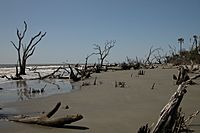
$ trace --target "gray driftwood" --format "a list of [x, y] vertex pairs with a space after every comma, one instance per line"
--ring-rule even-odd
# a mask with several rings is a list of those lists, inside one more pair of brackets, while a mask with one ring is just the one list
[[[177, 91], [173, 94], [169, 101], [166, 105], [162, 110], [159, 118], [157, 123], [154, 128], [153, 127], [152, 133], [177, 133], [181, 131], [182, 130], [189, 130], [189, 129], [185, 124], [187, 121], [184, 120], [184, 117], [179, 110], [179, 106], [182, 100], [184, 95], [187, 91], [186, 88], [187, 86], [191, 81], [200, 77], [200, 74], [189, 78], [189, 76], [186, 81], [182, 81], [182, 82], [178, 87]], [[184, 73], [183, 75], [185, 75]], [[182, 78], [184, 78], [183, 76]]]
[[178, 77], [176, 83], [178, 85], [182, 84], [181, 83], [186, 81], [189, 80], [188, 71], [188, 69], [186, 69], [182, 66], [180, 66], [179, 69]]
[[185, 84], [187, 83], [183, 83], [180, 85], [179, 86], [177, 90], [172, 96], [169, 101], [166, 105], [162, 110], [159, 118], [158, 121], [153, 130], [152, 133], [173, 133], [174, 128], [177, 128], [175, 127], [174, 127], [175, 121], [176, 123], [178, 109], [181, 102], [185, 93], [187, 92], [185, 88], [186, 88]]
[[[182, 113], [180, 108], [179, 107], [184, 95], [187, 91], [186, 89], [187, 85], [191, 83], [191, 81], [200, 77], [200, 74], [196, 75], [192, 77], [187, 77], [187, 73], [182, 66], [179, 70], [179, 75], [178, 80], [179, 78], [180, 83], [177, 90], [176, 91], [171, 97], [169, 101], [162, 110], [160, 114], [159, 118], [156, 124], [152, 130], [150, 128], [146, 125], [147, 126], [142, 126], [138, 131], [138, 133], [149, 133], [150, 131], [148, 130], [151, 130], [151, 132], [152, 133], [174, 133], [187, 132], [191, 131], [188, 126], [191, 122], [190, 120], [191, 120], [200, 112], [198, 111], [196, 112], [187, 119], [183, 118], [185, 117], [184, 113]], [[188, 122], [189, 120], [189, 124], [187, 124]]]
[[56, 106], [48, 113], [44, 115], [32, 117], [28, 117], [30, 116], [9, 119], [11, 121], [25, 123], [32, 124], [36, 124], [46, 126], [50, 126], [57, 127], [64, 126], [66, 124], [70, 124], [77, 121], [81, 120], [83, 117], [83, 116], [78, 114], [76, 115], [67, 115], [63, 117], [50, 119], [50, 117], [51, 117], [56, 113], [59, 108], [61, 104], [59, 101]]

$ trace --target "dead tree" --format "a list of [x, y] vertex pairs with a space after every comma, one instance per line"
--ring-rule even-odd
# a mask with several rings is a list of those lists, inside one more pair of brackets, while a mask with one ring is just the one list
[[95, 54], [93, 53], [89, 55], [85, 58], [85, 63], [84, 70], [87, 71], [88, 61], [89, 57], [90, 57]]
[[23, 32], [21, 32], [17, 29], [18, 45], [16, 45], [12, 40], [11, 42], [14, 47], [17, 51], [18, 57], [17, 66], [19, 66], [20, 70], [18, 74], [15, 75], [24, 75], [27, 73], [25, 72], [27, 60], [30, 56], [32, 56], [35, 50], [36, 46], [42, 39], [46, 34], [46, 31], [43, 35], [41, 31], [39, 33], [32, 37], [27, 46], [26, 44], [22, 42], [25, 36], [27, 29], [27, 24], [24, 20], [24, 28]]
[[148, 65], [152, 65], [152, 61], [156, 58], [151, 59], [152, 55], [157, 51], [163, 50], [160, 48], [153, 49], [153, 45], [150, 49], [148, 54], [144, 63], [145, 67]]
[[79, 75], [81, 75], [82, 80], [84, 78], [89, 78], [91, 73], [91, 70], [88, 70], [88, 61], [89, 57], [90, 57], [95, 54], [93, 53], [89, 55], [85, 58], [85, 62], [84, 69], [78, 69], [76, 66], [75, 68]]
[[68, 67], [69, 65], [70, 73], [70, 79], [71, 79], [76, 82], [76, 81], [80, 81], [81, 79], [81, 77], [78, 77], [78, 70], [76, 75], [73, 70], [73, 69], [70, 65], [69, 63]]
[[109, 55], [110, 50], [114, 47], [114, 45], [116, 42], [116, 40], [112, 40], [110, 41], [106, 41], [103, 49], [100, 45], [94, 44], [94, 50], [98, 51], [92, 54], [94, 54], [99, 55], [100, 63], [100, 68], [102, 68], [105, 58]]
[[61, 127], [65, 125], [66, 124], [70, 124], [77, 121], [81, 120], [83, 117], [83, 116], [78, 114], [76, 115], [66, 115], [65, 117], [50, 119], [57, 111], [59, 108], [61, 104], [59, 101], [56, 106], [48, 113], [44, 115], [32, 117], [30, 116], [15, 118], [10, 118], [9, 120], [11, 121], [25, 123], [32, 124], [36, 124], [46, 126], [57, 127]]
[[[40, 78], [34, 78], [30, 80], [33, 80], [38, 79], [43, 80], [47, 78], [54, 77], [55, 77], [55, 73], [60, 72], [58, 71], [62, 69], [66, 71], [68, 72], [66, 73], [71, 73], [64, 67], [58, 67], [56, 70], [49, 74], [44, 76], [41, 76], [40, 72], [35, 71], [34, 73], [37, 73], [39, 77]], [[60, 74], [58, 78], [62, 78]]]
[[163, 52], [162, 48], [161, 50], [157, 50], [157, 54], [155, 55], [154, 56], [155, 59], [158, 64], [161, 64], [166, 63], [166, 59], [167, 55], [166, 53], [165, 55], [160, 53], [161, 52]]
[[169, 47], [169, 53], [173, 58], [175, 56], [177, 52], [176, 51], [176, 47], [173, 45], [168, 45]]

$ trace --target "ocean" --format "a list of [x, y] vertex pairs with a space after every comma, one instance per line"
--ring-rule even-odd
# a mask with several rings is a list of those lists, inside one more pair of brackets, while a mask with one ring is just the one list
[[[2, 103], [20, 101], [27, 100], [35, 98], [44, 97], [56, 94], [67, 93], [65, 92], [70, 92], [74, 89], [69, 81], [70, 80], [54, 79], [47, 79], [45, 80], [25, 80], [11, 81], [3, 83], [0, 83], [0, 104]], [[41, 89], [44, 88], [44, 89], [42, 92]], [[36, 92], [37, 91], [39, 92]]]
[[[35, 80], [27, 80], [33, 78], [34, 76], [38, 76], [39, 75], [33, 72], [35, 71], [29, 71], [27, 75], [22, 75], [27, 79], [25, 80], [13, 81], [2, 77], [5, 75], [9, 77], [11, 75], [15, 76], [15, 64], [0, 64], [0, 103], [3, 102], [10, 102], [22, 100], [26, 100], [34, 98], [43, 97], [56, 94], [68, 92], [71, 92], [73, 88], [69, 80], [65, 79], [55, 79]], [[27, 67], [30, 68], [37, 68], [37, 72], [38, 71], [43, 75], [47, 75], [52, 72], [60, 66], [63, 66], [63, 64], [28, 64]], [[44, 92], [33, 93], [33, 90], [40, 90], [45, 86], [46, 86]], [[64, 70], [60, 72], [60, 73], [64, 74]], [[67, 75], [68, 73], [65, 72]]]
[[[27, 67], [36, 66], [47, 66], [45, 67], [52, 66], [62, 66], [65, 64], [27, 64]], [[0, 64], [0, 68], [11, 68], [16, 67], [16, 64]]]

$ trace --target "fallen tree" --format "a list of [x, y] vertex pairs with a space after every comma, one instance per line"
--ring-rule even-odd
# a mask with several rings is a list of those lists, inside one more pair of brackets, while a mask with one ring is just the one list
[[[172, 96], [168, 103], [162, 110], [159, 118], [158, 121], [153, 130], [152, 133], [173, 133], [174, 130], [176, 130], [177, 126], [174, 126], [174, 125], [177, 120], [178, 109], [181, 102], [185, 93], [187, 92], [185, 88], [186, 88], [184, 84], [181, 84], [178, 88], [178, 89]], [[177, 125], [180, 126], [182, 125]]]
[[[200, 77], [200, 74], [192, 77], [189, 77], [185, 71], [186, 71], [182, 66], [180, 70], [179, 68], [179, 78], [178, 76], [179, 85], [177, 90], [171, 97], [169, 101], [161, 111], [159, 118], [156, 124], [152, 130], [151, 129], [148, 125], [142, 126], [138, 131], [138, 133], [172, 133], [189, 132], [191, 131], [188, 125], [192, 122], [190, 121], [187, 125], [187, 122], [197, 115], [200, 112], [198, 111], [197, 111], [187, 119], [185, 119], [185, 117], [184, 112], [183, 114], [180, 107], [179, 107], [184, 95], [187, 91], [186, 89], [188, 84], [190, 84], [192, 80], [196, 79]], [[187, 77], [187, 81], [186, 79], [185, 77]]]
[[61, 104], [61, 102], [58, 102], [56, 106], [48, 113], [44, 115], [31, 117], [32, 116], [25, 116], [17, 117], [9, 119], [9, 121], [20, 122], [22, 123], [35, 124], [46, 126], [58, 127], [63, 126], [66, 124], [70, 124], [77, 121], [81, 120], [83, 117], [83, 116], [79, 114], [75, 115], [67, 115], [63, 117], [50, 119], [57, 111], [59, 108]]
[[[36, 79], [40, 79], [41, 80], [52, 77], [56, 77], [55, 75], [55, 73], [56, 73], [60, 70], [62, 69], [68, 72], [69, 74], [70, 72], [64, 67], [58, 67], [56, 70], [49, 74], [44, 76], [41, 76], [40, 72], [35, 71], [34, 73], [37, 73], [39, 77], [40, 78], [35, 78], [32, 80]], [[57, 77], [57, 78], [62, 78], [62, 76], [60, 75], [58, 76]]]

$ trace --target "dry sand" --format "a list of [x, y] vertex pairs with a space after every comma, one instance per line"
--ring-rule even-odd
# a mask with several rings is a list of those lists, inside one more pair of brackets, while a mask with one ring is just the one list
[[[145, 70], [145, 75], [137, 77], [137, 70], [122, 71], [110, 72], [106, 72], [98, 74], [93, 74], [91, 79], [84, 81], [93, 84], [94, 77], [97, 77], [97, 86], [92, 85], [81, 87], [81, 89], [68, 93], [25, 101], [12, 103], [7, 103], [2, 107], [7, 108], [15, 108], [17, 113], [30, 113], [47, 111], [54, 107], [57, 102], [61, 101], [63, 107], [54, 115], [57, 117], [67, 114], [81, 114], [85, 117], [81, 120], [63, 128], [56, 128], [34, 125], [10, 122], [0, 121], [0, 133], [64, 133], [64, 132], [71, 133], [136, 133], [139, 127], [147, 123], [151, 124], [156, 123], [160, 112], [163, 107], [177, 88], [172, 79], [172, 75], [178, 72], [174, 69], [157, 69], [149, 70]], [[189, 87], [181, 105], [183, 107], [183, 111], [188, 115], [199, 109], [200, 111], [200, 89], [199, 85], [195, 85]], [[200, 132], [200, 115], [194, 119], [192, 128], [197, 132]], [[115, 88], [115, 81], [122, 81], [126, 82], [126, 88]], [[71, 108], [67, 110], [64, 108], [67, 104]], [[152, 91], [151, 87], [155, 82], [155, 86]], [[200, 83], [199, 79], [197, 83]]]

